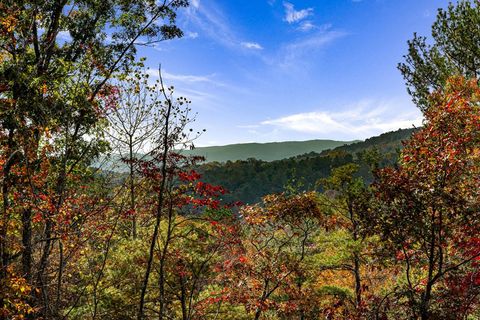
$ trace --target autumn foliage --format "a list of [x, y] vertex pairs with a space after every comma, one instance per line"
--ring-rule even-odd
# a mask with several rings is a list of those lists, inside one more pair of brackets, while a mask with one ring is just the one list
[[[182, 154], [203, 131], [192, 129], [195, 118], [189, 98], [176, 96], [175, 88], [163, 82], [161, 69], [154, 75], [136, 55], [137, 45], [147, 45], [181, 36], [183, 32], [175, 25], [176, 11], [189, 5], [187, 0], [157, 1], [130, 0], [46, 1], [1, 1], [0, 5], [0, 319], [180, 319], [184, 320], [235, 319], [480, 319], [480, 88], [477, 80], [454, 76], [430, 95], [428, 102], [421, 91], [424, 124], [405, 143], [395, 167], [380, 167], [381, 154], [374, 150], [328, 162], [330, 175], [304, 192], [292, 180], [277, 193], [264, 196], [258, 204], [224, 200], [229, 190], [206, 180], [198, 165], [206, 159]], [[374, 183], [368, 184], [362, 176], [367, 170]], [[58, 38], [68, 33], [68, 40]]]
[[[425, 126], [417, 133], [405, 145], [398, 169], [385, 168], [379, 174], [379, 179], [374, 188], [382, 205], [373, 223], [390, 247], [397, 263], [403, 264], [405, 277], [405, 295], [413, 317], [441, 319], [449, 310], [463, 314], [467, 314], [475, 309], [478, 286], [478, 266], [476, 262], [480, 257], [478, 234], [480, 223], [479, 171], [480, 157], [479, 148], [480, 142], [479, 89], [476, 80], [466, 80], [460, 77], [450, 79], [444, 92], [438, 92], [431, 96], [433, 106], [426, 113]], [[456, 296], [460, 290], [462, 296]]]
[[[5, 254], [1, 293], [3, 318], [55, 318], [54, 314], [74, 319], [162, 318], [185, 319], [452, 319], [477, 315], [480, 280], [479, 196], [480, 144], [479, 89], [476, 81], [455, 77], [448, 82], [448, 86], [431, 97], [433, 107], [426, 112], [424, 126], [406, 142], [397, 166], [378, 169], [376, 153], [364, 154], [366, 165], [373, 169], [374, 183], [368, 186], [359, 175], [360, 164], [347, 164], [332, 169], [330, 177], [318, 182], [322, 191], [301, 192], [289, 184], [282, 193], [265, 196], [258, 204], [225, 203], [222, 198], [228, 191], [222, 187], [209, 184], [195, 168], [201, 158], [182, 155], [174, 147], [187, 141], [189, 100], [172, 98], [173, 88], [159, 88], [164, 95], [159, 118], [164, 124], [157, 127], [159, 139], [153, 141], [148, 157], [123, 159], [134, 174], [122, 179], [106, 171], [100, 174], [85, 163], [76, 167], [59, 155], [66, 146], [51, 138], [60, 135], [60, 128], [44, 128], [42, 139], [33, 144], [30, 136], [19, 136], [17, 142], [36, 149], [25, 148], [20, 155], [8, 150], [8, 135], [3, 137], [6, 142], [2, 160], [5, 203], [1, 224]], [[115, 89], [112, 97], [97, 105], [103, 109], [113, 108], [110, 104], [118, 103]], [[110, 111], [100, 115], [106, 120]], [[132, 218], [136, 224], [133, 238]]]

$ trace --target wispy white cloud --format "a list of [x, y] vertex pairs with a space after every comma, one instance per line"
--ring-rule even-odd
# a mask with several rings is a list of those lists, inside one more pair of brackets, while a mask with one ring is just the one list
[[215, 109], [219, 102], [218, 97], [214, 94], [209, 92], [198, 90], [187, 88], [189, 89], [183, 88], [178, 88], [175, 92], [175, 96], [181, 96], [186, 97], [191, 100], [197, 106], [202, 106], [203, 109]]
[[190, 4], [195, 8], [199, 8], [200, 4], [200, 0], [191, 0]]
[[185, 37], [190, 39], [194, 39], [198, 38], [199, 34], [196, 32], [192, 32], [190, 31], [185, 33]]
[[251, 49], [262, 50], [263, 48], [259, 43], [253, 42], [241, 42], [241, 45], [246, 48], [249, 49]]
[[[217, 111], [225, 107], [225, 103], [224, 99], [221, 95], [227, 93], [231, 94], [235, 92], [238, 93], [247, 94], [243, 89], [228, 83], [219, 80], [217, 74], [202, 75], [186, 74], [173, 73], [166, 70], [162, 70], [162, 76], [165, 86], [175, 86], [175, 96], [178, 97], [182, 96], [186, 97], [192, 101], [192, 106], [198, 109], [214, 111]], [[154, 84], [159, 78], [158, 70], [152, 68], [145, 71], [150, 75], [149, 83]]]
[[316, 54], [327, 45], [339, 38], [343, 37], [347, 33], [337, 30], [331, 29], [331, 25], [317, 25], [310, 19], [306, 19], [306, 17], [313, 15], [313, 8], [309, 8], [300, 10], [296, 10], [293, 4], [289, 2], [283, 2], [286, 11], [285, 20], [294, 24], [295, 28], [305, 33], [282, 43], [278, 43], [273, 46], [264, 47], [264, 44], [250, 39], [237, 31], [221, 8], [212, 1], [205, 2], [198, 6], [191, 6], [186, 11], [186, 15], [188, 27], [194, 30], [199, 30], [202, 36], [208, 38], [225, 47], [237, 53], [245, 53], [256, 56], [269, 66], [276, 69], [290, 72], [299, 71], [303, 72], [312, 61], [308, 56], [312, 54]]
[[[208, 7], [206, 5], [190, 7], [187, 11], [187, 15], [190, 23], [193, 23], [195, 27], [202, 31], [202, 35], [204, 34], [211, 39], [232, 50], [247, 49], [251, 49], [257, 51], [263, 49], [263, 46], [257, 42], [251, 41], [244, 41], [242, 36], [236, 32], [223, 12], [218, 7], [209, 2]], [[192, 36], [197, 37], [198, 33], [189, 35], [193, 38]]]
[[298, 28], [298, 30], [306, 32], [317, 28], [317, 26], [310, 21], [303, 21]]
[[[174, 82], [180, 82], [189, 84], [200, 83], [205, 83], [212, 84], [216, 86], [225, 86], [224, 84], [214, 79], [215, 74], [207, 75], [194, 75], [176, 74], [165, 71], [162, 71], [162, 78], [169, 81]], [[148, 69], [147, 72], [150, 76], [156, 79], [159, 77], [157, 70], [152, 69]]]
[[336, 40], [347, 35], [345, 32], [334, 30], [329, 30], [328, 27], [322, 28], [319, 31], [306, 37], [301, 38], [292, 42], [288, 43], [281, 48], [280, 53], [280, 60], [277, 65], [284, 69], [288, 69], [301, 67], [305, 65], [309, 59], [303, 59], [308, 55], [317, 52]]
[[186, 12], [189, 22], [193, 24], [195, 28], [202, 31], [202, 34], [219, 43], [227, 47], [234, 48], [239, 48], [241, 41], [237, 40], [239, 38], [231, 28], [227, 18], [225, 17], [224, 13], [215, 6], [210, 3], [207, 8], [204, 4], [200, 6], [199, 0], [195, 0], [199, 3], [194, 4], [192, 1], [192, 6], [188, 8]]
[[267, 126], [273, 126], [279, 129], [304, 133], [322, 135], [322, 137], [330, 137], [347, 136], [351, 138], [365, 138], [388, 131], [415, 126], [420, 126], [422, 122], [422, 117], [420, 112], [410, 112], [402, 114], [394, 114], [401, 108], [399, 102], [391, 101], [383, 101], [365, 100], [348, 109], [347, 111], [336, 112], [328, 111], [314, 111], [289, 115], [275, 119], [262, 121], [260, 125]]
[[212, 76], [208, 76], [188, 75], [174, 74], [166, 72], [162, 73], [163, 78], [167, 80], [171, 80], [189, 83], [199, 82], [203, 82], [214, 83], [216, 82], [212, 80]]
[[298, 22], [308, 17], [309, 16], [313, 15], [313, 8], [308, 8], [299, 10], [295, 10], [294, 6], [292, 3], [288, 2], [284, 2], [283, 4], [285, 9], [285, 15], [284, 20], [290, 24]]

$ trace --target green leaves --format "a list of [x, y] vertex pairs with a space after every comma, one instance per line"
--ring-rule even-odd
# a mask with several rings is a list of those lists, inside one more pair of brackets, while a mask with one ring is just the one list
[[413, 39], [408, 42], [408, 52], [404, 57], [404, 62], [399, 63], [398, 68], [406, 81], [407, 89], [415, 104], [424, 112], [431, 106], [429, 99], [430, 94], [440, 89], [446, 84], [449, 77], [455, 75], [463, 75], [468, 78], [478, 78], [480, 71], [480, 4], [478, 0], [470, 1], [462, 0], [455, 4], [450, 3], [447, 9], [439, 9], [436, 21], [432, 27], [433, 44], [429, 46], [427, 38], [414, 34]]

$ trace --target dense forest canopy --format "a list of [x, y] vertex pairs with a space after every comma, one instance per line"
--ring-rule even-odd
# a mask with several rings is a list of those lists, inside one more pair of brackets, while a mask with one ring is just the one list
[[329, 150], [325, 150], [320, 153], [312, 152], [298, 156], [271, 162], [262, 161], [253, 158], [242, 161], [229, 161], [225, 163], [211, 162], [199, 165], [197, 169], [205, 181], [212, 184], [224, 186], [229, 192], [222, 197], [224, 203], [231, 203], [237, 201], [250, 204], [261, 201], [263, 196], [284, 191], [286, 187], [293, 186], [299, 191], [323, 191], [322, 186], [318, 183], [319, 179], [329, 177], [333, 168], [352, 163], [356, 163], [360, 166], [356, 175], [362, 176], [366, 183], [371, 183], [373, 179], [369, 162], [369, 156], [378, 153], [378, 167], [390, 166], [394, 165], [403, 146], [401, 141], [408, 140], [414, 129], [403, 129], [393, 132], [385, 133], [377, 137], [370, 138], [365, 141], [342, 146]]
[[[400, 67], [409, 91], [424, 116], [423, 127], [388, 133], [349, 145], [270, 162], [255, 159], [206, 163], [201, 156], [181, 154], [177, 150], [190, 146], [202, 132], [194, 130], [190, 99], [177, 95], [158, 69], [154, 80], [137, 48], [183, 36], [177, 24], [177, 13], [190, 5], [188, 0], [155, 1], [151, 0], [0, 0], [0, 167], [1, 202], [0, 233], [0, 319], [423, 319], [480, 319], [480, 90], [477, 71], [479, 52], [480, 2], [461, 0], [439, 11], [432, 30], [433, 44], [415, 35]], [[97, 164], [112, 154], [120, 156], [127, 170], [121, 174]]]

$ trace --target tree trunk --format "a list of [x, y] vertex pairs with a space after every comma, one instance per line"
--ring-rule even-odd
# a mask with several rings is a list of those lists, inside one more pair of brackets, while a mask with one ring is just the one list
[[[164, 203], [167, 174], [167, 158], [169, 151], [169, 125], [170, 117], [173, 105], [171, 101], [167, 98], [167, 112], [165, 118], [165, 130], [163, 138], [163, 149], [161, 171], [162, 178], [158, 195], [156, 215], [156, 220], [150, 246], [148, 260], [141, 292], [140, 303], [137, 320], [143, 320], [144, 314], [145, 297], [151, 271], [153, 260], [154, 252], [159, 230]], [[162, 88], [165, 96], [165, 90], [162, 83]], [[159, 317], [162, 317], [161, 312]]]
[[22, 244], [23, 248], [22, 253], [22, 268], [23, 276], [29, 285], [31, 284], [32, 276], [32, 246], [31, 241], [32, 237], [31, 220], [32, 213], [31, 208], [23, 209], [22, 216]]
[[160, 307], [159, 320], [163, 320], [166, 315], [166, 310], [165, 287], [165, 265], [168, 252], [168, 248], [170, 243], [172, 233], [173, 203], [174, 202], [170, 201], [168, 212], [168, 218], [167, 235], [164, 246], [161, 253], [159, 271], [159, 287], [160, 295], [159, 299]]
[[[7, 276], [7, 269], [9, 260], [8, 237], [8, 232], [9, 210], [10, 205], [9, 200], [10, 174], [10, 170], [13, 165], [15, 161], [14, 140], [14, 129], [9, 129], [7, 145], [6, 161], [3, 168], [2, 195], [3, 204], [2, 207], [2, 218], [0, 222], [0, 281], [4, 280]], [[3, 302], [1, 299], [0, 302], [3, 306]]]
[[361, 277], [360, 270], [360, 260], [358, 256], [355, 252], [354, 257], [354, 266], [355, 286], [355, 293], [356, 301], [355, 299], [357, 309], [361, 307], [362, 299]]
[[[353, 269], [355, 280], [355, 303], [357, 310], [360, 308], [362, 301], [362, 288], [360, 268], [360, 258], [358, 252], [353, 252], [354, 271]], [[358, 227], [357, 222], [355, 218], [353, 206], [349, 200], [348, 208], [351, 222], [352, 222], [353, 239], [356, 243], [359, 239], [358, 232]]]
[[135, 176], [133, 160], [134, 160], [132, 135], [131, 137], [130, 135], [129, 144], [129, 165], [130, 173], [129, 171], [130, 193], [130, 209], [132, 216], [132, 235], [133, 239], [137, 239], [137, 229], [136, 214], [135, 210], [136, 206], [135, 191], [135, 187], [134, 182]]

